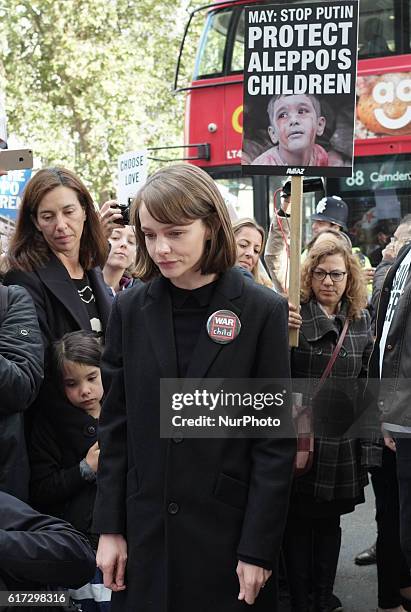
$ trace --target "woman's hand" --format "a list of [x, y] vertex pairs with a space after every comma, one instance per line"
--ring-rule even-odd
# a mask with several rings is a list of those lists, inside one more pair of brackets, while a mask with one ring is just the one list
[[396, 445], [395, 441], [391, 436], [387, 435], [385, 436], [384, 437], [384, 442], [385, 446], [391, 450], [391, 451], [396, 452]]
[[120, 211], [117, 207], [117, 201], [113, 200], [109, 200], [102, 205], [99, 212], [100, 216], [101, 225], [105, 236], [107, 240], [110, 238], [112, 231], [115, 227], [119, 225], [116, 221], [122, 219], [122, 215]]
[[396, 452], [396, 444], [394, 439], [391, 435], [384, 427], [385, 426], [381, 426], [381, 432], [383, 437], [384, 443], [385, 446], [389, 449], [394, 452]]
[[300, 314], [299, 313], [300, 307], [298, 307], [298, 311], [295, 306], [290, 303], [289, 304], [289, 318], [288, 323], [289, 329], [295, 329], [299, 330], [302, 324], [302, 318]]
[[367, 268], [363, 269], [363, 273], [367, 284], [372, 282], [374, 278], [375, 272], [375, 268], [371, 267], [372, 268]]
[[89, 449], [85, 458], [86, 462], [93, 471], [95, 473], [97, 472], [99, 456], [100, 452], [98, 442], [95, 442]]
[[239, 561], [236, 570], [240, 585], [240, 589], [238, 597], [238, 600], [242, 600], [251, 605], [254, 603], [260, 591], [265, 585], [265, 584], [272, 574], [272, 570], [267, 570], [258, 566]]
[[395, 259], [397, 255], [396, 242], [391, 241], [388, 244], [383, 250], [382, 253], [382, 259], [385, 261], [391, 262], [392, 263]]
[[127, 543], [123, 536], [119, 534], [103, 534], [100, 536], [96, 558], [96, 563], [103, 574], [104, 586], [115, 592], [125, 590], [126, 586], [124, 582], [125, 571], [127, 559]]

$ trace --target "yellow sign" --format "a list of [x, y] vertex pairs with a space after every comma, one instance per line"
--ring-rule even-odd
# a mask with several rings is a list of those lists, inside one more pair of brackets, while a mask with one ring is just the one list
[[239, 105], [234, 111], [232, 115], [232, 126], [235, 131], [241, 135], [243, 131], [243, 127], [239, 120], [243, 113], [243, 105]]

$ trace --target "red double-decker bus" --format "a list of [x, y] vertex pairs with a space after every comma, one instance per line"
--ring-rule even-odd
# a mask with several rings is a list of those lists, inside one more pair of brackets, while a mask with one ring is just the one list
[[[341, 179], [327, 179], [326, 193], [341, 195], [350, 207], [349, 229], [359, 246], [368, 253], [378, 246], [380, 232], [411, 210], [411, 4], [409, 0], [360, 0], [359, 49], [354, 171], [352, 177]], [[243, 64], [244, 60], [244, 6], [252, 4], [252, 0], [225, 0], [198, 8], [191, 14], [179, 57], [183, 58], [188, 46], [187, 41], [194, 30], [198, 30], [198, 18], [203, 20], [202, 32], [199, 39], [193, 77], [189, 83], [181, 83], [180, 60], [176, 73], [175, 90], [186, 94], [185, 131], [185, 144], [194, 146], [187, 149], [192, 162], [206, 169], [221, 185], [224, 194], [235, 206], [240, 216], [253, 216], [266, 227], [273, 212], [273, 194], [282, 182], [281, 177], [257, 176], [244, 178], [241, 173]], [[319, 194], [307, 192], [304, 196], [304, 218], [309, 219]], [[309, 239], [310, 225], [307, 221], [304, 232]], [[255, 0], [259, 4], [271, 3]]]

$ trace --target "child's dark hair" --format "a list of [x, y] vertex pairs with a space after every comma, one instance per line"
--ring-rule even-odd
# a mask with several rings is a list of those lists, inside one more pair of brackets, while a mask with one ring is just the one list
[[[277, 94], [272, 96], [268, 104], [267, 108], [267, 112], [269, 119], [270, 124], [274, 123], [274, 108], [275, 104], [279, 99], [295, 95], [293, 94]], [[318, 118], [322, 116], [321, 104], [319, 100], [315, 95], [311, 94], [302, 94], [311, 100], [313, 107]]]
[[93, 332], [89, 332], [82, 330], [67, 333], [59, 340], [54, 343], [55, 366], [59, 375], [62, 376], [65, 361], [70, 361], [91, 366], [100, 367], [102, 350], [101, 343], [97, 335]]

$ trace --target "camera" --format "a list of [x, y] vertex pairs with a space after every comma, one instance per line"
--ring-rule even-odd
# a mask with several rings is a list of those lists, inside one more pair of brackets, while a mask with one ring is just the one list
[[121, 214], [122, 218], [115, 221], [115, 223], [122, 225], [130, 225], [130, 207], [133, 200], [133, 198], [128, 198], [128, 203], [126, 204], [117, 204], [116, 208], [120, 209]]

